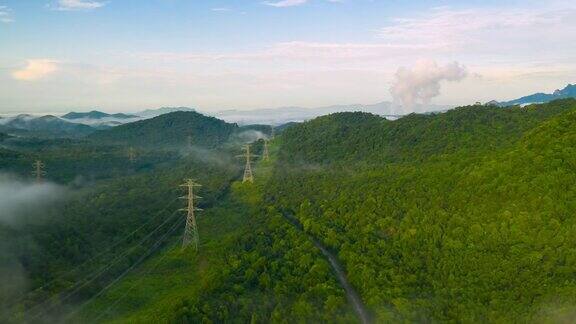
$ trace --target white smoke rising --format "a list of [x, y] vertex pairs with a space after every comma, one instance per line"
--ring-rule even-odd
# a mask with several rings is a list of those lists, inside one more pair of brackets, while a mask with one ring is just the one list
[[395, 81], [390, 90], [395, 101], [401, 103], [405, 112], [412, 112], [415, 107], [419, 104], [428, 104], [430, 100], [440, 94], [441, 85], [441, 81], [459, 81], [463, 79], [467, 76], [467, 71], [465, 67], [456, 62], [450, 63], [440, 67], [435, 61], [427, 60], [420, 60], [411, 68], [402, 67], [398, 69], [395, 75]]
[[9, 223], [16, 220], [21, 216], [34, 216], [35, 213], [39, 213], [41, 209], [58, 202], [64, 198], [66, 191], [64, 187], [50, 183], [34, 183], [26, 182], [8, 174], [0, 174], [0, 222]]

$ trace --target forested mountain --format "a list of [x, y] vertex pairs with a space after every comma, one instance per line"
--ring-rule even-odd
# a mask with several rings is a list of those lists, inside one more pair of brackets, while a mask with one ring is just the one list
[[[570, 238], [576, 234], [576, 219], [572, 216], [576, 206], [575, 180], [576, 134], [573, 124], [576, 120], [576, 100], [565, 100], [523, 109], [512, 108], [497, 110], [490, 107], [465, 107], [443, 115], [410, 117], [390, 123], [380, 122], [372, 116], [352, 115], [331, 116], [289, 129], [282, 136], [282, 148], [275, 175], [268, 188], [268, 200], [286, 212], [294, 214], [304, 225], [305, 230], [335, 250], [345, 265], [351, 281], [358, 289], [378, 321], [457, 322], [554, 322], [570, 317], [570, 307], [576, 300], [573, 257], [576, 245]], [[334, 135], [343, 133], [341, 119], [354, 121], [357, 130], [362, 124], [372, 132], [349, 132], [341, 137], [345, 151], [334, 150]], [[372, 136], [380, 136], [409, 122], [414, 132], [399, 132], [397, 142], [378, 145]], [[388, 163], [363, 163], [368, 159], [379, 157]], [[317, 134], [314, 141], [306, 141], [312, 134]], [[331, 167], [318, 163], [332, 161]]]
[[146, 263], [143, 268], [83, 310], [83, 321], [95, 318], [104, 322], [186, 322], [190, 323], [213, 322], [247, 323], [281, 322], [292, 319], [302, 322], [326, 322], [355, 323], [356, 319], [328, 264], [309, 240], [282, 218], [281, 214], [265, 209], [260, 200], [261, 193], [256, 188], [236, 183], [230, 193], [222, 197], [218, 203], [201, 214], [199, 224], [201, 245], [198, 253], [181, 250], [179, 242], [172, 248]]
[[135, 122], [115, 127], [111, 129], [100, 131], [90, 136], [89, 139], [94, 142], [148, 147], [161, 146], [166, 147], [185, 146], [191, 144], [204, 147], [215, 147], [222, 144], [227, 141], [231, 134], [235, 132], [238, 127], [234, 124], [230, 124], [212, 117], [208, 117], [195, 112], [173, 112], [150, 119]]
[[[47, 319], [61, 311], [50, 313], [49, 303], [40, 308], [31, 308], [39, 301], [44, 301], [51, 293], [64, 290], [69, 293], [68, 287], [77, 287], [76, 283], [88, 272], [93, 273], [93, 269], [106, 265], [120, 253], [127, 252], [126, 258], [115, 263], [111, 271], [91, 282], [61, 302], [73, 303], [91, 295], [91, 291], [109, 283], [110, 278], [122, 272], [128, 264], [135, 261], [144, 248], [151, 246], [151, 238], [146, 236], [151, 230], [169, 221], [173, 224], [177, 210], [183, 206], [178, 198], [183, 192], [179, 187], [184, 178], [193, 176], [203, 183], [203, 203], [207, 205], [213, 204], [228, 186], [227, 182], [238, 172], [234, 168], [221, 165], [211, 165], [192, 158], [180, 159], [178, 164], [160, 168], [153, 172], [143, 172], [125, 176], [121, 175], [82, 189], [70, 196], [65, 208], [46, 208], [40, 213], [32, 213], [26, 217], [22, 216], [9, 222], [0, 221], [0, 231], [3, 239], [0, 248], [0, 265], [3, 270], [19, 266], [23, 267], [30, 281], [32, 294], [22, 301], [32, 306], [26, 313], [33, 315], [42, 310], [36, 320]], [[19, 297], [20, 292], [5, 290], [0, 296], [3, 302], [11, 302], [10, 297]], [[70, 273], [69, 269], [83, 264], [81, 269]], [[141, 240], [140, 246], [132, 246]], [[100, 255], [108, 247], [107, 253]], [[123, 243], [112, 246], [116, 242]]]
[[[255, 188], [235, 184], [231, 190], [229, 182], [240, 174], [240, 164], [227, 164], [227, 152], [213, 152], [221, 163], [191, 155], [155, 171], [117, 177], [84, 189], [71, 198], [64, 209], [45, 209], [43, 217], [23, 218], [12, 224], [0, 224], [0, 233], [9, 242], [0, 249], [1, 270], [23, 268], [30, 282], [24, 299], [17, 283], [6, 285], [0, 299], [4, 306], [2, 319], [17, 322], [21, 319], [39, 322], [57, 322], [77, 318], [81, 321], [159, 322], [200, 322], [204, 321], [261, 322], [271, 319], [277, 322], [287, 318], [298, 318], [304, 321], [354, 322], [355, 318], [326, 262], [308, 239], [283, 220], [280, 214], [271, 214], [260, 202], [261, 193]], [[179, 198], [184, 192], [179, 186], [185, 177], [193, 177], [202, 184], [200, 208], [205, 209], [199, 221], [201, 251], [198, 255], [192, 250], [182, 250], [180, 246], [184, 216], [178, 209], [185, 205]], [[139, 265], [140, 257], [149, 249], [162, 252], [108, 290], [100, 298], [92, 299], [95, 293], [107, 287], [128, 268]], [[10, 279], [16, 283], [23, 278], [20, 271]], [[155, 248], [155, 240], [159, 239], [162, 244]], [[162, 239], [163, 232], [171, 234]], [[19, 263], [13, 264], [15, 254]]]
[[338, 113], [321, 117], [305, 123], [288, 128], [283, 134], [283, 149], [280, 153], [282, 158], [291, 162], [308, 164], [313, 163], [324, 163], [335, 164], [352, 161], [378, 165], [385, 162], [418, 161], [437, 155], [460, 152], [472, 155], [483, 153], [516, 142], [525, 132], [547, 119], [572, 108], [574, 100], [569, 99], [548, 104], [528, 107], [513, 107], [506, 109], [493, 106], [472, 106], [456, 108], [445, 113], [429, 114], [412, 114], [393, 121], [371, 114], [358, 112], [354, 113]]
[[[93, 184], [82, 186], [61, 205], [43, 209], [42, 217], [31, 215], [10, 223], [0, 222], [0, 237], [11, 238], [0, 249], [0, 270], [21, 269], [14, 273], [28, 278], [28, 288], [19, 290], [17, 276], [2, 291], [0, 304], [8, 322], [29, 321], [207, 323], [361, 322], [358, 310], [340, 276], [344, 276], [358, 294], [370, 322], [536, 322], [560, 322], [572, 316], [572, 306], [576, 301], [575, 253], [576, 167], [576, 100], [567, 99], [526, 107], [465, 106], [442, 114], [410, 115], [393, 122], [369, 113], [337, 113], [288, 127], [269, 143], [270, 161], [254, 160], [255, 183], [240, 183], [243, 161], [235, 158], [240, 148], [229, 143], [241, 132], [254, 132], [253, 141], [271, 130], [263, 125], [243, 128], [191, 112], [172, 113], [142, 122], [95, 134], [89, 141], [59, 140], [22, 142], [0, 150], [0, 167], [14, 167], [22, 175], [30, 157], [62, 153], [110, 148], [113, 152], [125, 152], [127, 142], [150, 155], [147, 166], [121, 168], [122, 160], [113, 160], [117, 173], [104, 173]], [[181, 248], [184, 215], [176, 212], [183, 207], [181, 185], [185, 177], [201, 182], [198, 218], [200, 251]], [[66, 170], [99, 169], [98, 155], [96, 150], [85, 158], [98, 161], [93, 164], [71, 158]], [[197, 135], [195, 145], [204, 148], [183, 150], [184, 143], [178, 141], [187, 131]], [[74, 171], [55, 170], [58, 179], [68, 179]], [[252, 151], [261, 157], [264, 141], [257, 140]], [[337, 261], [326, 259], [326, 251], [337, 256]], [[340, 263], [344, 273], [339, 275], [333, 262]], [[158, 143], [154, 149], [145, 142]]]
[[40, 159], [44, 165], [47, 179], [58, 183], [67, 184], [77, 182], [81, 183], [123, 175], [141, 171], [152, 170], [158, 165], [180, 158], [182, 153], [168, 150], [132, 149], [133, 157], [132, 162], [129, 157], [130, 147], [115, 145], [101, 145], [92, 143], [85, 140], [67, 139], [15, 138], [6, 139], [0, 149], [0, 161], [1, 173], [9, 172], [23, 176], [29, 176], [32, 171], [32, 164]]

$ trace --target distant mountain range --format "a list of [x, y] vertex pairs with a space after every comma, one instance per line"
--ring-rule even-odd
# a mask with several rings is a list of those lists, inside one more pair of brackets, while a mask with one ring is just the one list
[[139, 118], [135, 115], [130, 115], [122, 113], [110, 114], [98, 111], [93, 111], [87, 112], [70, 112], [60, 117], [62, 118], [71, 120], [80, 119], [102, 119], [107, 118], [124, 119], [128, 119]]
[[64, 115], [59, 118], [74, 123], [88, 125], [93, 127], [97, 129], [104, 129], [117, 126], [126, 123], [137, 121], [143, 119], [136, 115], [130, 114], [118, 113], [114, 114], [110, 114], [99, 111], [94, 110], [89, 112], [71, 112]]
[[[24, 114], [6, 118], [0, 118], [0, 132], [11, 135], [26, 136], [77, 137], [89, 135], [99, 130], [104, 130], [121, 125], [128, 124], [176, 112], [196, 112], [194, 108], [184, 107], [164, 107], [157, 109], [150, 109], [132, 114], [120, 113], [111, 114], [95, 110], [87, 112], [70, 112], [59, 117], [51, 115], [41, 116], [41, 117]], [[399, 106], [390, 102], [381, 102], [374, 104], [358, 104], [326, 106], [317, 108], [287, 107], [265, 109], [243, 110], [226, 110], [214, 113], [204, 113], [230, 123], [235, 123], [241, 125], [252, 125], [256, 124], [276, 126], [309, 120], [324, 115], [340, 112], [351, 112], [358, 111], [371, 113], [391, 119], [396, 119], [407, 113]], [[565, 88], [557, 90], [552, 93], [537, 93], [505, 102], [492, 101], [487, 104], [502, 106], [523, 105], [535, 103], [544, 103], [559, 99], [576, 97], [576, 85], [568, 84]], [[439, 112], [448, 110], [452, 106], [438, 105], [421, 105], [413, 109], [417, 111], [428, 112]]]
[[0, 132], [20, 136], [64, 137], [82, 137], [93, 133], [99, 130], [104, 130], [121, 125], [130, 123], [159, 116], [167, 113], [179, 111], [195, 111], [191, 108], [182, 107], [170, 108], [167, 107], [154, 110], [147, 110], [137, 114], [130, 114], [120, 113], [110, 114], [95, 110], [88, 112], [71, 112], [58, 117], [53, 115], [37, 116], [26, 114], [22, 114], [12, 117], [0, 118]]
[[537, 93], [526, 96], [516, 99], [510, 101], [502, 102], [498, 102], [498, 105], [503, 106], [520, 105], [524, 105], [536, 103], [546, 103], [555, 100], [559, 99], [572, 98], [576, 98], [576, 85], [568, 84], [565, 88], [556, 90], [552, 94], [542, 93]]
[[[291, 107], [286, 107], [267, 109], [243, 110], [226, 110], [211, 114], [228, 122], [232, 122], [244, 125], [255, 124], [282, 125], [288, 123], [305, 121], [320, 116], [340, 112], [354, 112], [356, 111], [367, 112], [385, 117], [389, 119], [396, 119], [405, 114], [401, 107], [391, 102], [382, 102], [374, 104], [361, 104], [339, 105], [327, 106], [315, 108]], [[451, 108], [451, 106], [441, 105], [419, 105], [413, 110], [418, 111], [442, 111]]]
[[26, 114], [22, 114], [14, 117], [0, 119], [0, 131], [9, 134], [35, 136], [60, 137], [81, 137], [93, 133], [96, 129], [91, 126], [70, 122], [55, 116], [49, 115], [38, 117]]

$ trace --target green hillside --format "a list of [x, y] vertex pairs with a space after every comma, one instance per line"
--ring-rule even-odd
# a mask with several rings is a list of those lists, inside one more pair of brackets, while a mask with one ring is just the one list
[[309, 122], [290, 127], [283, 134], [283, 148], [280, 158], [292, 163], [297, 162], [306, 164], [315, 163], [330, 164], [346, 162], [362, 162], [376, 165], [386, 162], [419, 161], [437, 155], [459, 152], [471, 155], [488, 151], [511, 144], [518, 140], [525, 131], [534, 127], [543, 121], [572, 108], [576, 100], [571, 99], [557, 101], [544, 105], [535, 105], [522, 108], [518, 107], [502, 108], [495, 106], [471, 106], [456, 108], [445, 113], [431, 114], [412, 114], [394, 121], [370, 114], [358, 112], [352, 113], [338, 113], [317, 118]]
[[152, 170], [158, 166], [175, 161], [182, 156], [182, 152], [160, 148], [156, 149], [138, 148], [133, 149], [134, 157], [133, 162], [129, 160], [129, 147], [125, 146], [101, 144], [93, 143], [85, 140], [65, 139], [17, 138], [5, 141], [5, 148], [0, 148], [0, 165], [2, 171], [17, 174], [25, 178], [30, 177], [33, 163], [38, 160], [42, 161], [45, 165], [46, 179], [54, 182], [66, 184], [75, 183], [79, 184], [146, 171]]
[[[356, 322], [355, 318], [327, 263], [306, 236], [286, 222], [279, 213], [266, 209], [261, 200], [261, 191], [257, 187], [236, 184], [230, 188], [229, 182], [240, 171], [234, 167], [207, 164], [193, 159], [180, 161], [180, 166], [107, 181], [83, 193], [66, 206], [63, 215], [49, 214], [48, 219], [23, 220], [17, 227], [0, 227], [0, 231], [10, 236], [10, 251], [20, 259], [33, 283], [21, 306], [11, 318], [15, 323], [20, 318], [35, 321], [63, 321], [67, 320], [129, 322], [199, 322], [203, 321], [244, 323], [252, 321], [261, 322], [271, 319], [281, 323], [287, 318], [296, 318], [306, 322]], [[200, 207], [204, 208], [199, 221], [201, 242], [199, 254], [180, 248], [183, 214], [175, 212], [184, 205], [175, 198], [184, 193], [177, 186], [186, 176], [193, 176], [202, 183]], [[164, 243], [160, 253], [96, 299], [92, 298], [99, 290], [104, 289], [128, 268], [138, 264], [139, 256], [153, 245], [144, 235], [159, 225], [161, 230], [151, 237], [156, 239], [171, 226], [160, 226], [165, 220], [180, 227]], [[94, 281], [90, 281], [90, 275], [115, 260], [126, 251], [130, 251]], [[9, 304], [14, 296], [4, 294], [4, 302]], [[146, 225], [144, 229], [132, 234], [142, 224]], [[133, 248], [143, 238], [144, 244]], [[0, 259], [8, 263], [10, 258]]]
[[236, 184], [229, 196], [225, 197], [215, 206], [201, 213], [199, 225], [201, 236], [200, 252], [196, 254], [189, 250], [182, 250], [178, 240], [170, 249], [150, 261], [142, 268], [83, 311], [83, 321], [96, 318], [105, 322], [122, 323], [131, 322], [244, 323], [285, 322], [289, 319], [305, 322], [328, 322], [345, 323], [356, 322], [355, 316], [347, 304], [343, 293], [332, 274], [329, 266], [309, 240], [290, 225], [278, 214], [262, 208], [259, 201], [259, 193], [249, 186]]
[[[0, 248], [0, 270], [20, 266], [28, 279], [28, 291], [20, 301], [20, 311], [13, 309], [16, 318], [22, 314], [36, 320], [53, 316], [59, 317], [62, 310], [58, 304], [71, 305], [81, 302], [106, 285], [135, 262], [170, 225], [183, 218], [178, 209], [185, 206], [178, 198], [184, 194], [179, 185], [188, 177], [194, 177], [203, 183], [203, 204], [209, 206], [217, 201], [226, 191], [231, 180], [236, 177], [238, 170], [233, 166], [211, 165], [193, 158], [180, 159], [178, 164], [159, 168], [152, 172], [144, 172], [102, 181], [66, 195], [67, 202], [63, 208], [55, 206], [17, 219], [11, 222], [0, 222], [2, 241]], [[7, 290], [0, 293], [0, 306], [5, 306], [22, 293]], [[96, 270], [106, 267], [113, 264], [93, 280], [89, 280]]]
[[203, 147], [212, 148], [216, 147], [226, 142], [232, 133], [236, 131], [238, 127], [234, 124], [229, 124], [221, 120], [190, 111], [191, 112], [175, 112], [162, 115], [154, 118], [121, 125], [113, 128], [97, 132], [88, 137], [92, 141], [99, 143], [104, 143], [118, 145], [128, 145], [146, 147], [183, 147], [191, 144]]
[[[552, 322], [569, 314], [576, 297], [573, 257], [576, 245], [571, 239], [576, 233], [576, 219], [572, 216], [576, 206], [576, 193], [573, 184], [576, 179], [576, 131], [573, 126], [576, 119], [576, 101], [568, 100], [530, 107], [526, 110], [504, 110], [495, 113], [507, 117], [476, 122], [480, 116], [494, 115], [493, 108], [473, 107], [458, 109], [445, 116], [413, 116], [428, 125], [437, 123], [445, 131], [427, 136], [400, 151], [407, 156], [417, 155], [419, 162], [410, 161], [381, 164], [362, 170], [362, 164], [349, 163], [340, 168], [297, 168], [289, 157], [299, 153], [297, 146], [283, 145], [284, 167], [277, 168], [273, 183], [269, 186], [269, 200], [295, 214], [308, 232], [335, 250], [346, 266], [352, 283], [358, 288], [363, 298], [381, 321], [541, 322], [544, 318]], [[369, 139], [357, 139], [362, 156], [387, 155], [387, 148], [373, 147]], [[320, 150], [334, 140], [328, 136], [313, 144], [320, 152], [310, 154], [305, 162], [323, 161], [330, 150]], [[287, 131], [283, 142], [293, 143], [288, 134], [300, 139], [313, 132], [314, 122]], [[356, 151], [343, 156], [339, 151], [333, 158], [348, 161], [360, 156]], [[490, 127], [473, 127], [491, 120]], [[461, 120], [463, 127], [457, 129], [455, 120]]]

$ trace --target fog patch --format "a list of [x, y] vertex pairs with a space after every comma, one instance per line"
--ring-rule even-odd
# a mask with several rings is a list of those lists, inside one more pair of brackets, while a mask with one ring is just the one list
[[23, 180], [11, 175], [0, 173], [0, 222], [7, 224], [13, 223], [23, 217], [29, 218], [41, 213], [44, 209], [62, 201], [66, 195], [66, 188], [49, 182], [37, 183]]
[[243, 144], [252, 143], [259, 140], [264, 139], [269, 139], [268, 135], [260, 131], [254, 130], [245, 130], [247, 131], [238, 132], [240, 133], [236, 134], [234, 140]]
[[210, 164], [227, 167], [235, 164], [235, 162], [230, 155], [220, 152], [196, 146], [189, 146], [180, 150], [180, 151], [183, 156], [190, 157], [196, 160]]

